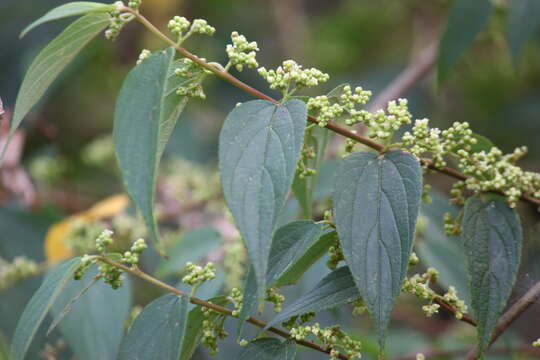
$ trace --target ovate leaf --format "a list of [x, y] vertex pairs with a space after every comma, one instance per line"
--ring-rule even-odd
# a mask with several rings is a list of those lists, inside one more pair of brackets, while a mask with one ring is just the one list
[[493, 6], [490, 0], [456, 0], [451, 8], [446, 29], [440, 42], [437, 69], [439, 83], [442, 83], [451, 68], [456, 65], [463, 55], [472, 44], [477, 36], [487, 24], [491, 15]]
[[382, 155], [366, 152], [355, 152], [343, 160], [337, 173], [333, 202], [336, 225], [344, 255], [364, 302], [375, 321], [375, 326], [379, 333], [380, 345], [384, 345], [385, 333], [396, 298], [400, 292], [402, 282], [405, 276], [412, 247], [414, 232], [419, 209], [422, 187], [422, 177], [419, 163], [412, 155], [399, 151], [392, 151]]
[[74, 258], [55, 267], [48, 273], [40, 287], [30, 300], [20, 318], [12, 340], [10, 356], [10, 360], [23, 360], [30, 344], [35, 334], [49, 310], [80, 264], [80, 258]]
[[144, 308], [142, 312], [136, 318], [121, 346], [118, 360], [177, 360], [180, 356], [186, 331], [188, 316], [187, 307], [189, 300], [187, 296], [180, 296], [173, 294], [167, 294], [155, 300]]
[[302, 145], [307, 115], [306, 105], [298, 100], [291, 100], [282, 105], [278, 105], [262, 100], [254, 100], [242, 104], [234, 109], [227, 117], [220, 134], [219, 147], [219, 161], [222, 185], [225, 198], [247, 247], [250, 258], [254, 266], [260, 296], [264, 293], [269, 255], [274, 231], [279, 214], [283, 207], [293, 180]]
[[462, 237], [467, 259], [472, 307], [478, 324], [479, 352], [483, 352], [489, 343], [491, 335], [501, 312], [504, 308], [514, 286], [519, 266], [523, 238], [520, 220], [515, 211], [510, 208], [502, 196], [491, 195], [477, 195], [467, 200], [464, 213]]
[[250, 343], [243, 348], [237, 358], [239, 360], [251, 360], [255, 359], [260, 360], [294, 360], [296, 353], [296, 343], [292, 340], [281, 341], [275, 338], [261, 338], [263, 339], [258, 339]]
[[360, 298], [360, 294], [356, 286], [348, 266], [343, 266], [327, 275], [311, 290], [293, 303], [287, 306], [273, 319], [268, 323], [267, 328], [283, 321], [293, 316], [309, 312], [318, 312], [324, 310], [333, 308], [356, 300]]
[[[205, 316], [201, 309], [201, 305], [197, 307], [190, 311], [188, 317], [185, 335], [183, 340], [181, 354], [178, 360], [190, 360], [192, 357], [202, 338], [203, 332], [203, 321], [208, 319], [212, 324], [222, 320], [224, 316], [211, 311], [210, 316]], [[223, 295], [209, 300], [208, 301], [214, 304], [221, 305], [226, 305], [228, 301]]]
[[124, 82], [116, 104], [113, 133], [116, 152], [124, 182], [128, 193], [142, 214], [152, 240], [157, 244], [160, 241], [154, 211], [155, 187], [157, 172], [162, 153], [172, 130], [187, 101], [187, 97], [177, 95], [175, 91], [181, 80], [174, 73], [175, 64], [173, 63], [175, 51], [172, 47], [164, 51], [155, 53], [131, 70]]
[[[23, 119], [34, 105], [39, 101], [47, 89], [60, 73], [73, 59], [82, 49], [86, 44], [109, 25], [109, 15], [101, 13], [89, 14], [77, 20], [70, 25], [44, 48], [33, 61], [25, 76], [17, 97], [13, 116], [10, 128], [10, 138], [15, 132]], [[2, 151], [2, 156], [8, 147], [7, 143]]]
[[534, 34], [540, 25], [540, 1], [536, 0], [510, 0], [509, 5], [509, 9], [507, 21], [507, 39], [512, 57], [513, 63], [517, 67], [521, 54], [526, 43]]
[[305, 251], [311, 247], [320, 237], [323, 230], [323, 226], [310, 220], [303, 220], [290, 223], [278, 229], [273, 238], [269, 261], [269, 265], [267, 277], [267, 284], [270, 286], [279, 278], [304, 255]]
[[36, 27], [46, 22], [57, 20], [62, 18], [93, 13], [106, 13], [115, 10], [116, 6], [112, 4], [107, 4], [92, 2], [72, 2], [57, 7], [51, 10], [41, 17], [29, 25], [21, 32], [20, 37], [22, 38], [27, 33]]
[[[121, 288], [115, 290], [101, 280], [97, 282], [72, 304], [68, 305], [71, 309], [59, 324], [58, 328], [79, 360], [92, 360], [96, 359], [113, 360], [117, 358], [118, 352], [124, 333], [124, 324], [131, 308], [131, 292], [130, 279], [126, 278]], [[66, 304], [76, 298], [80, 293], [93, 279], [97, 273], [96, 269], [88, 271], [82, 280], [69, 282], [51, 309], [51, 314], [55, 317], [60, 316]]]

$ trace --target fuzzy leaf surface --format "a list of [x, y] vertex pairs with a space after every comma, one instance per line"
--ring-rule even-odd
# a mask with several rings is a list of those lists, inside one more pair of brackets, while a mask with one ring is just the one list
[[472, 308], [478, 323], [479, 352], [481, 353], [486, 349], [499, 316], [505, 306], [514, 286], [519, 267], [523, 237], [520, 219], [515, 211], [509, 207], [504, 198], [498, 195], [477, 195], [467, 200], [464, 212], [462, 238], [467, 260]]
[[291, 100], [282, 105], [277, 105], [265, 100], [254, 100], [242, 104], [231, 111], [224, 122], [219, 141], [219, 163], [222, 185], [225, 198], [247, 247], [250, 258], [254, 266], [260, 298], [265, 290], [269, 256], [274, 232], [279, 215], [283, 207], [293, 180], [302, 145], [307, 116], [306, 104], [299, 100]]
[[412, 155], [399, 151], [392, 151], [383, 155], [367, 152], [356, 152], [346, 157], [338, 169], [333, 200], [335, 222], [346, 262], [349, 266], [355, 282], [366, 305], [375, 322], [375, 326], [379, 333], [380, 345], [384, 345], [385, 333], [396, 298], [399, 294], [411, 254], [416, 221], [418, 216], [422, 187], [422, 176], [419, 163]]
[[181, 354], [182, 345], [186, 330], [188, 315], [187, 306], [189, 301], [187, 296], [180, 296], [173, 294], [167, 294], [155, 300], [144, 308], [142, 312], [138, 315], [121, 345], [118, 360], [175, 360], [179, 358]]

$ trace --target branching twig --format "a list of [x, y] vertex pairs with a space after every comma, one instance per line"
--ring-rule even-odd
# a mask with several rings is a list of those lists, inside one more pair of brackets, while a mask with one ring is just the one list
[[[540, 280], [532, 287], [500, 317], [490, 341], [490, 345], [498, 339], [498, 338], [511, 324], [515, 320], [535, 302], [540, 296]], [[475, 360], [478, 356], [478, 347], [476, 346], [466, 354], [465, 360]]]
[[[131, 268], [125, 265], [112, 260], [104, 256], [99, 256], [98, 260], [113, 266], [142, 279], [154, 285], [177, 295], [188, 296], [188, 294], [157, 279], [137, 268]], [[189, 297], [191, 303], [208, 308], [225, 315], [232, 316], [232, 311], [225, 307], [215, 304], [206, 301], [195, 297]], [[312, 342], [304, 340], [296, 340], [295, 338], [296, 343], [324, 353], [330, 354], [331, 348], [321, 346]], [[292, 338], [290, 334], [286, 331], [278, 329], [274, 327], [271, 327], [266, 330], [285, 338]], [[263, 321], [250, 317], [246, 321], [261, 328], [265, 328], [267, 324]], [[340, 353], [339, 358], [343, 360], [348, 360], [349, 357]]]
[[[269, 101], [279, 105], [279, 101], [254, 88], [235, 77], [229, 73], [213, 65], [208, 63], [177, 44], [171, 39], [164, 34], [141, 14], [127, 7], [123, 7], [122, 11], [128, 12], [134, 15], [136, 19], [155, 35], [171, 46], [175, 48], [178, 53], [200, 65], [204, 69], [208, 70], [233, 85], [257, 98]], [[355, 133], [329, 120], [326, 128], [334, 132], [351, 139], [380, 152], [386, 148], [381, 144], [366, 137]], [[457, 179], [463, 180], [468, 178], [457, 170], [445, 167], [441, 169], [435, 167], [432, 161], [428, 159], [425, 159], [421, 162], [431, 169], [435, 170]], [[521, 199], [534, 205], [540, 208], [540, 200], [529, 196], [523, 195]], [[313, 123], [318, 123], [318, 120], [312, 116], [308, 116], [308, 120]]]

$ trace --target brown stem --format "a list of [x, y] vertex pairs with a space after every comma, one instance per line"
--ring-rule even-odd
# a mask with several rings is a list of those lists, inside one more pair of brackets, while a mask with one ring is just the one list
[[[279, 101], [252, 87], [238, 79], [229, 73], [214, 65], [208, 63], [177, 44], [158, 29], [141, 14], [127, 7], [123, 7], [122, 11], [128, 12], [134, 15], [136, 19], [150, 31], [165, 42], [176, 49], [177, 52], [183, 56], [192, 60], [203, 68], [208, 70], [233, 85], [257, 98], [269, 101], [276, 104], [280, 103]], [[384, 146], [364, 136], [355, 133], [331, 121], [325, 126], [330, 130], [341, 135], [354, 140], [375, 150], [380, 152], [384, 150]], [[455, 169], [447, 168], [439, 169], [434, 166], [432, 161], [425, 158], [422, 162], [428, 164], [428, 167], [432, 169], [458, 179], [465, 180], [467, 177]], [[540, 208], [540, 200], [529, 196], [523, 195], [520, 199], [534, 205]], [[313, 123], [318, 123], [318, 120], [312, 116], [308, 116], [308, 120]]]
[[[131, 268], [121, 263], [112, 260], [104, 256], [99, 256], [98, 260], [113, 266], [142, 279], [154, 285], [174, 294], [184, 296], [189, 296], [188, 294], [157, 279], [137, 268]], [[195, 297], [189, 297], [191, 303], [208, 308], [225, 315], [232, 316], [232, 311], [225, 307], [215, 304], [206, 301]], [[298, 340], [294, 339], [296, 343], [324, 353], [330, 354], [331, 348], [321, 346], [312, 342], [304, 340]], [[292, 336], [286, 331], [278, 329], [274, 327], [271, 327], [266, 330], [285, 338], [292, 338]], [[246, 321], [261, 328], [265, 328], [267, 324], [265, 322], [249, 316]], [[340, 354], [339, 359], [346, 360], [350, 358], [344, 354]]]
[[[452, 306], [445, 301], [445, 300], [438, 296], [437, 295], [434, 299], [433, 297], [433, 302], [434, 302], [445, 308], [448, 311], [454, 314], [454, 315], [458, 313], [458, 310], [457, 310]], [[461, 318], [458, 319], [469, 324], [473, 326], [477, 326], [477, 324], [475, 320], [469, 316], [465, 314], [463, 314]]]
[[[535, 302], [540, 296], [540, 280], [532, 287], [515, 303], [500, 317], [498, 321], [488, 347], [495, 342], [498, 338], [512, 323], [515, 320]], [[473, 360], [478, 358], [478, 346], [474, 346], [466, 355], [465, 360]]]

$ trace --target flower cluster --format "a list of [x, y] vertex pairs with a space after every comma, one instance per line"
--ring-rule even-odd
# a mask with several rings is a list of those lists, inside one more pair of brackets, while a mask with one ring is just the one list
[[309, 161], [315, 159], [316, 155], [315, 147], [305, 142], [303, 146], [301, 151], [300, 158], [297, 164], [297, 171], [299, 179], [303, 179], [307, 177], [312, 176], [316, 174], [316, 170], [308, 166]]
[[370, 130], [369, 135], [372, 138], [387, 142], [391, 141], [393, 135], [401, 126], [410, 124], [412, 120], [412, 116], [408, 109], [408, 103], [406, 99], [398, 99], [398, 101], [390, 101], [387, 107], [387, 111], [379, 110], [373, 114], [369, 113], [364, 113], [364, 117], [363, 122], [368, 128]]
[[31, 276], [38, 274], [40, 271], [39, 265], [35, 262], [25, 257], [15, 257], [11, 263], [8, 262], [0, 258], [0, 291], [4, 290], [12, 286], [16, 283]]
[[532, 346], [535, 347], [540, 348], [540, 338], [538, 339], [532, 343]]
[[513, 153], [507, 154], [503, 154], [501, 150], [496, 147], [492, 147], [489, 151], [482, 151], [474, 153], [470, 153], [463, 150], [458, 150], [459, 161], [459, 165], [465, 175], [470, 177], [463, 183], [467, 189], [476, 192], [496, 191], [502, 193], [506, 198], [510, 207], [514, 207], [521, 196], [525, 194], [540, 198], [540, 174], [532, 172], [526, 171], [515, 165], [518, 160], [525, 155], [527, 151], [526, 147], [516, 148]]
[[371, 91], [367, 91], [360, 87], [357, 87], [353, 90], [350, 85], [346, 85], [341, 88], [334, 90], [329, 94], [308, 99], [307, 106], [311, 113], [316, 114], [318, 121], [318, 125], [322, 127], [326, 126], [330, 120], [338, 118], [343, 115], [346, 115], [345, 123], [350, 126], [360, 122], [364, 123], [370, 118], [371, 114], [365, 110], [357, 108], [366, 104], [371, 96]]
[[[181, 61], [182, 67], [177, 68], [174, 73], [183, 80], [181, 84], [176, 91], [176, 95], [191, 97], [197, 97], [204, 100], [206, 97], [201, 83], [205, 76], [211, 72], [203, 68], [198, 64], [192, 60], [184, 57]], [[206, 59], [202, 58], [200, 59], [204, 61]]]
[[481, 138], [474, 134], [467, 122], [456, 122], [449, 128], [443, 131], [436, 128], [429, 128], [427, 118], [415, 122], [412, 132], [406, 132], [403, 136], [403, 146], [418, 157], [426, 153], [432, 156], [435, 166], [439, 168], [446, 166], [445, 156], [457, 158], [459, 167], [469, 179], [455, 183], [451, 192], [453, 203], [463, 204], [465, 199], [461, 191], [466, 189], [476, 193], [493, 191], [501, 193], [505, 196], [510, 206], [514, 207], [521, 196], [528, 195], [540, 198], [540, 174], [526, 171], [517, 166], [516, 162], [527, 153], [527, 148], [519, 147], [509, 154], [503, 154], [501, 150], [489, 143], [479, 144]]
[[422, 353], [417, 353], [416, 356], [416, 360], [424, 360], [426, 359], [424, 354]]
[[183, 282], [191, 286], [198, 287], [203, 283], [210, 280], [214, 279], [216, 275], [215, 271], [215, 267], [213, 263], [209, 262], [203, 267], [196, 265], [191, 262], [186, 263], [186, 268], [187, 274], [182, 278], [182, 282]]
[[278, 293], [277, 289], [273, 288], [267, 288], [266, 293], [265, 300], [272, 303], [274, 306], [274, 310], [276, 313], [281, 312], [282, 308], [282, 305], [285, 300], [284, 296]]
[[132, 9], [137, 11], [142, 4], [142, 0], [129, 0], [128, 3], [128, 7], [130, 7]]
[[210, 309], [206, 307], [202, 307], [201, 310], [205, 318], [202, 323], [202, 334], [201, 343], [205, 346], [209, 348], [209, 352], [213, 355], [218, 352], [217, 341], [218, 338], [222, 339], [228, 336], [228, 333], [225, 331], [223, 326], [225, 317]]
[[336, 269], [339, 262], [344, 260], [344, 255], [341, 247], [339, 242], [337, 234], [336, 234], [333, 239], [334, 243], [333, 245], [329, 247], [328, 252], [329, 258], [326, 264], [326, 265], [329, 269], [334, 270]]
[[180, 43], [189, 37], [193, 34], [202, 34], [212, 36], [215, 32], [216, 29], [212, 26], [208, 24], [206, 20], [202, 19], [195, 19], [192, 23], [184, 17], [174, 16], [169, 22], [167, 26], [170, 31], [178, 37], [178, 43]]
[[437, 270], [432, 268], [428, 268], [425, 274], [416, 274], [409, 278], [405, 279], [401, 290], [412, 294], [423, 300], [428, 300], [429, 304], [423, 306], [422, 309], [428, 317], [438, 312], [440, 305], [433, 302], [436, 298], [441, 299], [454, 308], [455, 312], [454, 314], [456, 318], [461, 319], [463, 314], [467, 312], [467, 307], [462, 299], [458, 299], [456, 288], [450, 285], [447, 291], [443, 296], [438, 295], [434, 290], [430, 288], [430, 284], [436, 283], [438, 276]]
[[239, 316], [242, 309], [243, 303], [243, 293], [237, 288], [232, 288], [230, 294], [227, 298], [233, 305], [235, 309], [231, 312], [233, 317], [237, 317]]
[[339, 325], [335, 325], [321, 329], [320, 323], [315, 323], [311, 325], [299, 326], [291, 327], [290, 334], [296, 341], [305, 339], [308, 335], [313, 335], [319, 339], [324, 345], [331, 349], [330, 358], [332, 360], [338, 359], [342, 352], [352, 359], [361, 357], [361, 342], [353, 339], [346, 333], [341, 328]]
[[140, 54], [136, 63], [138, 65], [140, 64], [151, 55], [151, 51], [146, 49], [143, 49]]
[[95, 243], [97, 251], [103, 254], [107, 251], [108, 246], [112, 244], [113, 242], [112, 236], [114, 232], [108, 229], [106, 229], [102, 231], [100, 235], [96, 238]]
[[458, 218], [453, 217], [450, 213], [445, 213], [444, 216], [444, 230], [446, 235], [449, 236], [458, 236], [461, 232], [462, 228], [460, 219]]
[[368, 309], [367, 308], [364, 303], [364, 301], [360, 298], [351, 303], [351, 304], [353, 307], [352, 314], [356, 316], [361, 315], [367, 312]]
[[145, 240], [141, 238], [141, 239], [136, 240], [132, 245], [129, 251], [124, 252], [122, 259], [122, 261], [133, 266], [138, 264], [139, 260], [139, 256], [147, 247]]
[[256, 51], [260, 51], [256, 42], [248, 42], [245, 36], [239, 34], [235, 31], [231, 33], [232, 44], [226, 45], [226, 51], [228, 56], [230, 60], [230, 64], [236, 67], [237, 71], [242, 71], [244, 66], [246, 66], [249, 68], [254, 68], [258, 67], [258, 63], [256, 60]]
[[[105, 37], [110, 40], [115, 40], [119, 34], [124, 25], [130, 21], [135, 17], [131, 14], [122, 12], [124, 5], [123, 1], [118, 1], [114, 3], [115, 9], [110, 15], [110, 23], [108, 28], [105, 32]], [[129, 6], [137, 10], [139, 5], [140, 5], [141, 1], [135, 1], [131, 0], [129, 4], [136, 5], [135, 7]]]
[[461, 319], [463, 315], [463, 314], [467, 312], [467, 307], [463, 300], [459, 299], [457, 293], [457, 291], [454, 286], [449, 286], [448, 291], [444, 294], [442, 298], [449, 304], [459, 311], [455, 313], [455, 317], [459, 319]]
[[415, 252], [412, 252], [410, 257], [409, 260], [409, 266], [413, 266], [418, 264], [421, 261]]
[[259, 74], [268, 82], [271, 89], [278, 89], [284, 92], [284, 96], [289, 95], [300, 88], [316, 86], [320, 83], [324, 83], [329, 79], [329, 75], [315, 68], [305, 69], [294, 61], [292, 60], [286, 60], [276, 69], [267, 70], [267, 69], [261, 66], [258, 70]]

